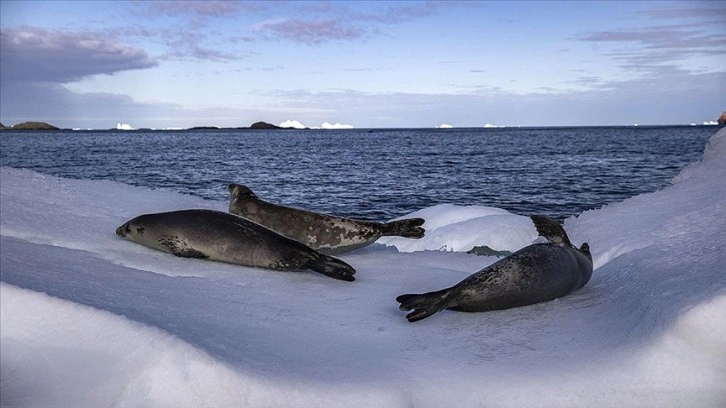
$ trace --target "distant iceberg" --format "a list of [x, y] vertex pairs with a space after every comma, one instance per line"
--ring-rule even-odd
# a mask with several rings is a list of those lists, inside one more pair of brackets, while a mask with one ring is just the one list
[[482, 127], [487, 128], [503, 128], [506, 126], [501, 125], [497, 125], [489, 123], [487, 123]]
[[306, 129], [306, 126], [296, 120], [287, 120], [279, 124], [279, 127], [284, 128]]
[[441, 125], [437, 126], [437, 128], [442, 129], [449, 129], [454, 127], [454, 126], [449, 124], [443, 123]]
[[131, 125], [123, 123], [117, 123], [116, 128], [118, 130], [134, 130], [134, 129]]
[[326, 121], [319, 127], [322, 129], [352, 129], [355, 128], [351, 125], [338, 123], [332, 124]]

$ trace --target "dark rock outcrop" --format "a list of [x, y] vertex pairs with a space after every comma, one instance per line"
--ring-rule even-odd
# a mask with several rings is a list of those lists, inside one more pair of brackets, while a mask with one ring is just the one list
[[195, 127], [190, 128], [187, 130], [218, 130], [222, 129], [222, 128], [215, 126], [197, 126]]
[[280, 127], [272, 124], [260, 121], [260, 122], [253, 123], [250, 127], [250, 129], [281, 129]]
[[7, 127], [3, 126], [0, 129], [11, 130], [60, 130], [59, 128], [44, 122], [22, 122], [24, 123], [17, 124], [11, 127]]
[[724, 111], [719, 118], [717, 122], [718, 122], [719, 125], [726, 125], [726, 111]]

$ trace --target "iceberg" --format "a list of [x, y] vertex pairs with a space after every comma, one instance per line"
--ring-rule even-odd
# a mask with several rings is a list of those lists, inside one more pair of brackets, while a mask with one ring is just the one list
[[102, 180], [69, 180], [22, 169], [0, 168], [0, 405], [31, 407], [164, 406], [185, 407], [439, 407], [443, 406], [552, 407], [726, 407], [726, 277], [723, 266], [726, 262], [726, 129], [709, 138], [702, 160], [683, 169], [670, 186], [567, 219], [564, 225], [573, 243], [589, 242], [597, 268], [587, 286], [557, 300], [519, 308], [483, 313], [444, 311], [418, 323], [408, 323], [394, 300], [398, 294], [443, 289], [498, 259], [465, 253], [471, 244], [513, 249], [534, 241], [534, 228], [521, 216], [497, 208], [444, 205], [421, 209], [431, 236], [420, 244], [386, 241], [340, 257], [358, 269], [356, 283], [339, 282], [312, 272], [278, 272], [172, 256], [115, 237], [114, 228], [137, 214], [187, 208], [225, 209], [227, 204], [160, 189], [138, 187]]
[[449, 129], [454, 127], [454, 126], [449, 124], [443, 123], [439, 125], [438, 124], [437, 128], [442, 129]]
[[134, 130], [134, 129], [131, 125], [123, 123], [117, 123], [116, 128], [118, 130]]
[[279, 127], [284, 128], [306, 129], [306, 126], [296, 120], [287, 120], [279, 124]]
[[355, 128], [351, 125], [338, 123], [332, 124], [326, 121], [320, 127], [320, 128], [325, 129], [352, 129]]

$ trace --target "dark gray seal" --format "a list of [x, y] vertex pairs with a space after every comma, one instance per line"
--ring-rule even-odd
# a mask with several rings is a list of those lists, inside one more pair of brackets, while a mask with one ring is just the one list
[[550, 242], [530, 245], [499, 261], [471, 275], [452, 287], [435, 292], [403, 295], [396, 297], [402, 311], [414, 310], [405, 317], [411, 322], [418, 321], [444, 309], [471, 312], [478, 312], [523, 306], [554, 299], [567, 294], [585, 285], [591, 277], [593, 269], [592, 259], [588, 244], [584, 243], [579, 249], [573, 246], [564, 230], [557, 221], [545, 216], [531, 216], [540, 235], [546, 238]]
[[199, 209], [191, 209], [171, 212], [141, 215], [132, 219], [116, 229], [116, 234], [150, 248], [168, 252], [180, 257], [201, 258], [241, 265], [288, 271], [310, 269], [336, 279], [353, 281], [355, 272], [354, 268], [342, 261], [316, 251], [301, 243], [281, 235], [256, 223], [225, 212]]
[[288, 207], [267, 202], [260, 199], [248, 187], [237, 184], [231, 184], [227, 187], [230, 194], [229, 212], [261, 224], [281, 234], [305, 244], [312, 248], [328, 254], [337, 254], [354, 250], [371, 244], [382, 236], [400, 236], [410, 238], [422, 238], [425, 232], [421, 226], [426, 220], [419, 218], [407, 219], [385, 223], [358, 220], [317, 213], [300, 209]]

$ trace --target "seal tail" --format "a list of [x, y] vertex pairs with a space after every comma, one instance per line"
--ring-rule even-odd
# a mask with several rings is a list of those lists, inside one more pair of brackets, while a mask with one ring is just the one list
[[448, 307], [447, 301], [449, 288], [443, 290], [421, 294], [407, 294], [399, 296], [395, 299], [400, 303], [399, 309], [403, 311], [408, 311], [412, 310], [414, 311], [405, 316], [409, 322], [415, 322], [423, 319], [439, 311]]
[[426, 231], [420, 226], [424, 224], [425, 220], [421, 218], [412, 218], [410, 219], [406, 219], [385, 223], [384, 226], [382, 235], [387, 236], [398, 236], [417, 239], [423, 237]]
[[357, 272], [353, 267], [339, 259], [317, 252], [314, 258], [310, 260], [306, 266], [307, 268], [333, 278], [351, 282], [355, 280], [354, 274]]

